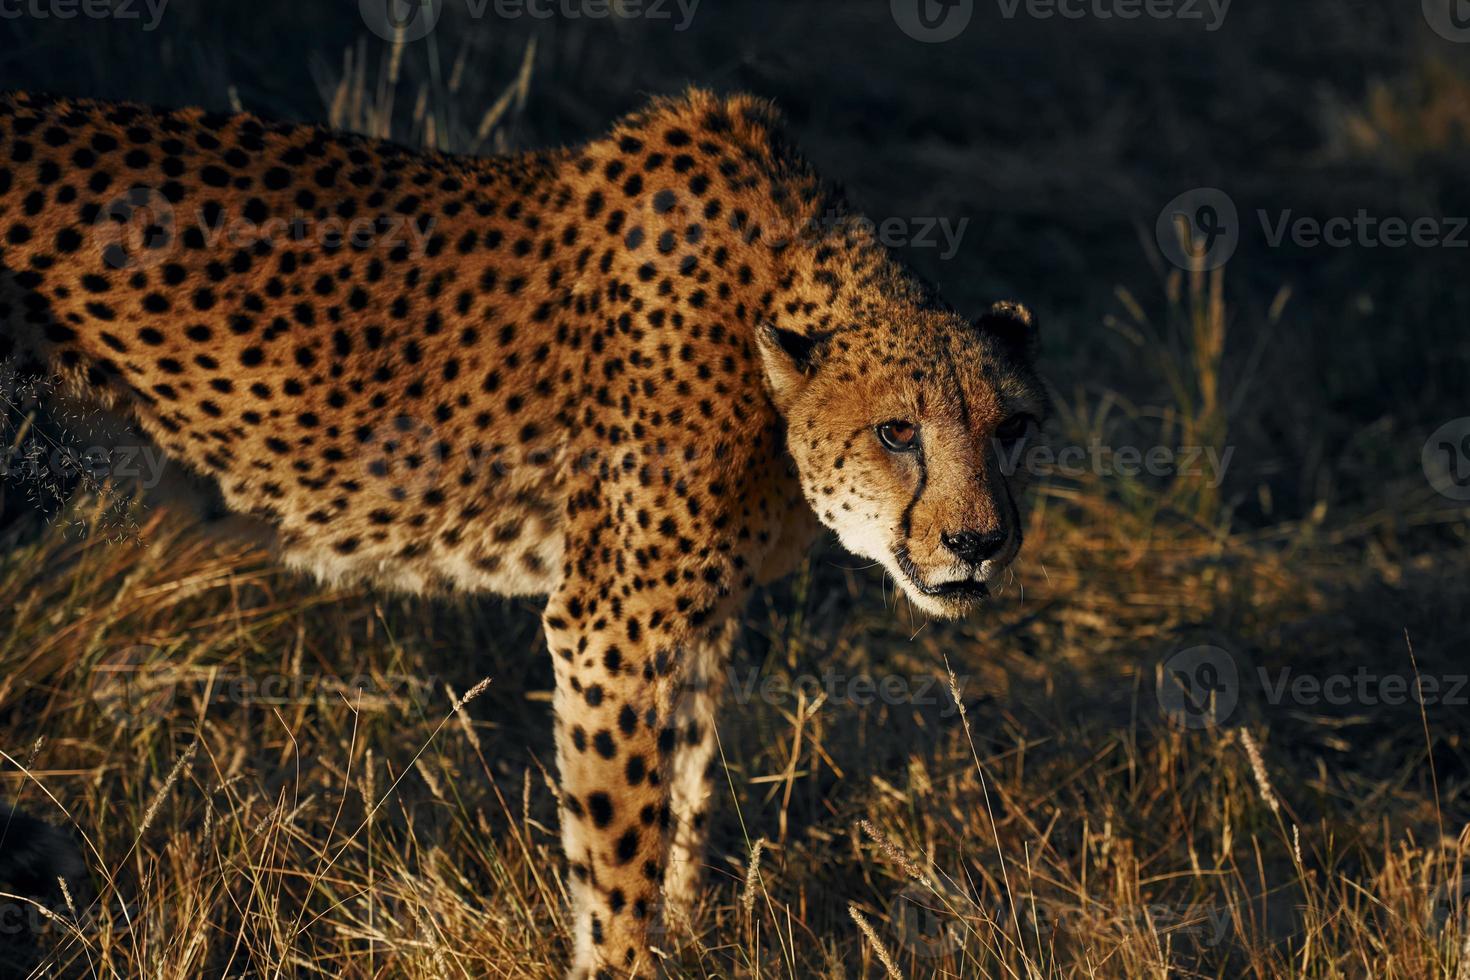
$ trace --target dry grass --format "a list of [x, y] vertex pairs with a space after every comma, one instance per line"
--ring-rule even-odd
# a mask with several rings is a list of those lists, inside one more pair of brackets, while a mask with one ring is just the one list
[[[1325, 671], [1345, 658], [1408, 670], [1408, 649], [1382, 650], [1379, 638], [1430, 627], [1448, 564], [1363, 567], [1360, 551], [1306, 526], [1277, 535], [1231, 534], [1224, 505], [1187, 478], [1145, 483], [1093, 477], [1042, 483], [1019, 582], [985, 614], [963, 624], [927, 624], [839, 554], [816, 556], [795, 580], [751, 606], [731, 685], [748, 700], [720, 728], [726, 783], [705, 899], [690, 933], [673, 929], [658, 942], [676, 976], [1422, 977], [1470, 971], [1460, 883], [1470, 844], [1457, 747], [1466, 727], [1451, 709], [1420, 717], [1414, 707], [1355, 720], [1264, 702], [1247, 681], [1229, 726], [1186, 731], [1165, 719], [1154, 692], [1169, 652], [1208, 640], [1251, 662]], [[552, 976], [565, 961], [547, 706], [550, 685], [532, 608], [471, 601], [436, 604], [353, 591], [325, 593], [270, 568], [264, 556], [211, 543], [155, 515], [130, 542], [52, 532], [15, 534], [0, 567], [0, 741], [5, 796], [77, 832], [89, 879], [41, 909], [7, 898], [11, 968], [75, 976]], [[1157, 425], [1163, 445], [1182, 433], [1228, 441], [1229, 426], [1213, 373], [1227, 339], [1220, 279], [1171, 280], [1153, 349], [1181, 352], [1153, 367], [1175, 397], [1166, 410], [1124, 412], [1127, 426]], [[1080, 393], [1067, 403], [1055, 442], [1095, 435], [1118, 396]], [[905, 677], [909, 693], [866, 703], [804, 677]], [[1417, 666], [1442, 672], [1449, 651], [1432, 643]], [[1141, 305], [1129, 300], [1134, 330], [1147, 328]], [[1430, 780], [1427, 759], [1456, 767]]]

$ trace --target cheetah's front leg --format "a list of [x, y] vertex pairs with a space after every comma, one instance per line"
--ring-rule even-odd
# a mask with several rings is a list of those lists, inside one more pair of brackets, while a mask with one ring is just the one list
[[733, 617], [706, 641], [692, 645], [675, 707], [674, 724], [677, 734], [670, 775], [671, 780], [673, 827], [664, 885], [666, 916], [687, 922], [694, 905], [705, 857], [709, 811], [717, 743], [715, 730], [720, 699], [738, 623]]
[[696, 650], [708, 646], [709, 628], [692, 627], [688, 611], [727, 606], [712, 588], [655, 590], [657, 598], [636, 592], [624, 597], [621, 588], [605, 580], [567, 583], [546, 607], [545, 627], [556, 670], [556, 733], [562, 797], [562, 837], [570, 873], [576, 948], [572, 977], [653, 977], [660, 968], [651, 950], [662, 930], [661, 887], [667, 865], [673, 819], [673, 760], [679, 736], [681, 689]]

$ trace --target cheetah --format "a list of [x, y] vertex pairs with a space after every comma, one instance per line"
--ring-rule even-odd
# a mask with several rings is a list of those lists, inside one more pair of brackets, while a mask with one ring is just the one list
[[282, 561], [327, 580], [358, 579], [412, 592], [545, 596], [544, 630], [555, 673], [554, 716], [563, 845], [573, 906], [572, 977], [657, 976], [652, 933], [694, 900], [710, 796], [719, 671], [732, 646], [734, 616], [753, 589], [791, 572], [824, 526], [851, 552], [882, 565], [922, 613], [956, 618], [978, 605], [1021, 548], [1023, 476], [1002, 463], [1044, 420], [1049, 400], [1036, 370], [1037, 324], [1025, 306], [1002, 301], [974, 319], [961, 316], [884, 249], [870, 225], [797, 152], [776, 109], [763, 100], [697, 90], [655, 101], [586, 145], [491, 159], [418, 151], [374, 139], [255, 117], [23, 94], [0, 95], [0, 359], [58, 379], [70, 396], [129, 422], [193, 477], [213, 487], [229, 511], [267, 531]]

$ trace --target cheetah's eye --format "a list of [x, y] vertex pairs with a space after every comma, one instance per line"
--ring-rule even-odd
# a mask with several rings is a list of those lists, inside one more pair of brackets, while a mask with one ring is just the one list
[[880, 425], [875, 429], [881, 443], [889, 450], [895, 452], [912, 452], [918, 448], [918, 427], [911, 422], [894, 420]]
[[1037, 424], [1036, 418], [1028, 413], [1021, 413], [1012, 416], [1003, 421], [996, 429], [996, 437], [1002, 441], [1008, 443], [1015, 442], [1027, 436]]

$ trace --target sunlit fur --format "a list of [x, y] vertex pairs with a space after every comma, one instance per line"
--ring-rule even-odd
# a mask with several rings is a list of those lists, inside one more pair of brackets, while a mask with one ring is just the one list
[[[823, 521], [855, 552], [881, 562], [926, 612], [954, 616], [972, 604], [1020, 546], [1017, 483], [1000, 472], [991, 437], [1005, 418], [1045, 407], [1030, 365], [1035, 326], [1023, 308], [1003, 305], [971, 324], [899, 265], [795, 151], [768, 104], [696, 91], [622, 120], [607, 137], [577, 148], [498, 159], [453, 157], [251, 116], [0, 95], [0, 355], [36, 377], [61, 376], [80, 399], [117, 411], [194, 478], [214, 484], [225, 507], [273, 529], [281, 558], [328, 580], [365, 578], [412, 591], [548, 595], [542, 624], [553, 661], [562, 842], [570, 870], [574, 977], [652, 976], [663, 907], [693, 901], [706, 825], [719, 669], [729, 655], [732, 621], [755, 586], [791, 571]], [[423, 242], [328, 243], [290, 234], [239, 244], [207, 239], [198, 218], [246, 219], [262, 226], [300, 213], [319, 222], [352, 215], [389, 229], [406, 218]], [[174, 232], [142, 256], [121, 249], [114, 220], [139, 215]], [[966, 565], [941, 536], [1005, 531], [992, 559]], [[897, 419], [917, 426], [916, 452], [895, 454], [878, 443], [874, 426]], [[157, 189], [132, 204], [136, 186]]]
[[[805, 495], [821, 520], [851, 552], [882, 564], [918, 608], [942, 618], [963, 615], [987, 590], [954, 587], [963, 583], [992, 584], [1016, 556], [1022, 544], [1021, 498], [1026, 475], [1014, 442], [1003, 442], [996, 429], [1015, 415], [1044, 419], [1049, 401], [1032, 367], [1035, 324], [1030, 312], [1014, 304], [1000, 304], [974, 324], [934, 303], [921, 285], [895, 276], [887, 292], [875, 295], [865, 308], [850, 310], [851, 320], [814, 348], [803, 363], [796, 363], [782, 346], [780, 332], [770, 331], [763, 346], [768, 373], [788, 425], [788, 445], [799, 470]], [[942, 536], [963, 532], [1005, 536], [994, 556], [977, 563], [966, 562], [943, 543]], [[879, 441], [876, 427], [898, 419], [918, 427], [918, 445], [913, 452], [893, 452]]]

